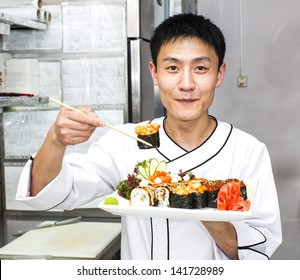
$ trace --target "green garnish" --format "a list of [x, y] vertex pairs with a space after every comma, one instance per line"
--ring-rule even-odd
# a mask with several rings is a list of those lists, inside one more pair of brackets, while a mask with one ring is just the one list
[[104, 204], [109, 205], [118, 205], [119, 203], [117, 199], [118, 198], [112, 197], [108, 197], [104, 200]]

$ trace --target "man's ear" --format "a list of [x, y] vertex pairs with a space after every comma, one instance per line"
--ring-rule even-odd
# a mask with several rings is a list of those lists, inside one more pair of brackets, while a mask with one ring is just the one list
[[149, 64], [149, 68], [152, 78], [154, 85], [158, 85], [157, 78], [157, 72], [156, 67], [153, 62], [154, 61], [150, 61]]
[[224, 62], [220, 67], [218, 73], [218, 75], [217, 79], [216, 88], [220, 87], [222, 84], [223, 80], [225, 76], [226, 69], [226, 65]]

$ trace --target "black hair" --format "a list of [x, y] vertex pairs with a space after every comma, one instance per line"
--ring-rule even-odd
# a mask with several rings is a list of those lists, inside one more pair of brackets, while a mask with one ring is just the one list
[[153, 62], [156, 67], [157, 65], [157, 58], [162, 45], [166, 44], [179, 38], [197, 38], [206, 44], [214, 49], [218, 57], [219, 63], [219, 68], [222, 64], [224, 59], [226, 49], [226, 45], [224, 36], [221, 30], [209, 19], [201, 15], [189, 14], [178, 14], [165, 19], [161, 24], [157, 26], [152, 37], [150, 41], [150, 49]]

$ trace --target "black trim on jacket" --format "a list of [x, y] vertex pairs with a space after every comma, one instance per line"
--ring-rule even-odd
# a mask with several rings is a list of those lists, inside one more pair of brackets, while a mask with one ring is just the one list
[[261, 252], [252, 248], [252, 247], [265, 243], [267, 240], [266, 236], [259, 230], [256, 228], [252, 226], [249, 226], [252, 228], [258, 231], [264, 238], [264, 240], [260, 242], [245, 246], [238, 246], [238, 250], [250, 250], [260, 254], [264, 256], [265, 256], [269, 261], [270, 257], [264, 253]]

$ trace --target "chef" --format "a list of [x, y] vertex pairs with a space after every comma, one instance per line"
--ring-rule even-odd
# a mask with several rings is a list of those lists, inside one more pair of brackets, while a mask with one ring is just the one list
[[[182, 14], [170, 17], [157, 27], [151, 40], [150, 45], [152, 61], [148, 64], [154, 85], [158, 86], [162, 103], [166, 109], [166, 116], [150, 121], [160, 124], [160, 147], [150, 149], [140, 149], [134, 140], [113, 130], [91, 145], [86, 154], [73, 153], [65, 155], [67, 146], [86, 142], [98, 126], [103, 128], [104, 124], [96, 115], [92, 108], [79, 107], [80, 112], [64, 109], [60, 111], [55, 122], [50, 128], [43, 144], [39, 150], [26, 164], [20, 178], [16, 199], [37, 209], [48, 210], [55, 208], [66, 209], [73, 209], [98, 197], [108, 195], [115, 191], [117, 184], [131, 173], [137, 162], [151, 158], [167, 161], [167, 168], [171, 171], [192, 171], [196, 176], [211, 179], [237, 178], [251, 182], [256, 193], [251, 206], [252, 214], [243, 220], [223, 221], [203, 221], [186, 218], [182, 219], [160, 218], [132, 216], [122, 216], [121, 259], [180, 259], [184, 260], [195, 259], [211, 260], [234, 259], [269, 259], [282, 241], [282, 237], [279, 206], [270, 158], [266, 146], [253, 136], [208, 114], [214, 98], [215, 89], [221, 86], [226, 70], [224, 59], [226, 47], [224, 37], [220, 29], [208, 19], [200, 15]], [[133, 135], [136, 124], [129, 123], [118, 126], [125, 132]]]

